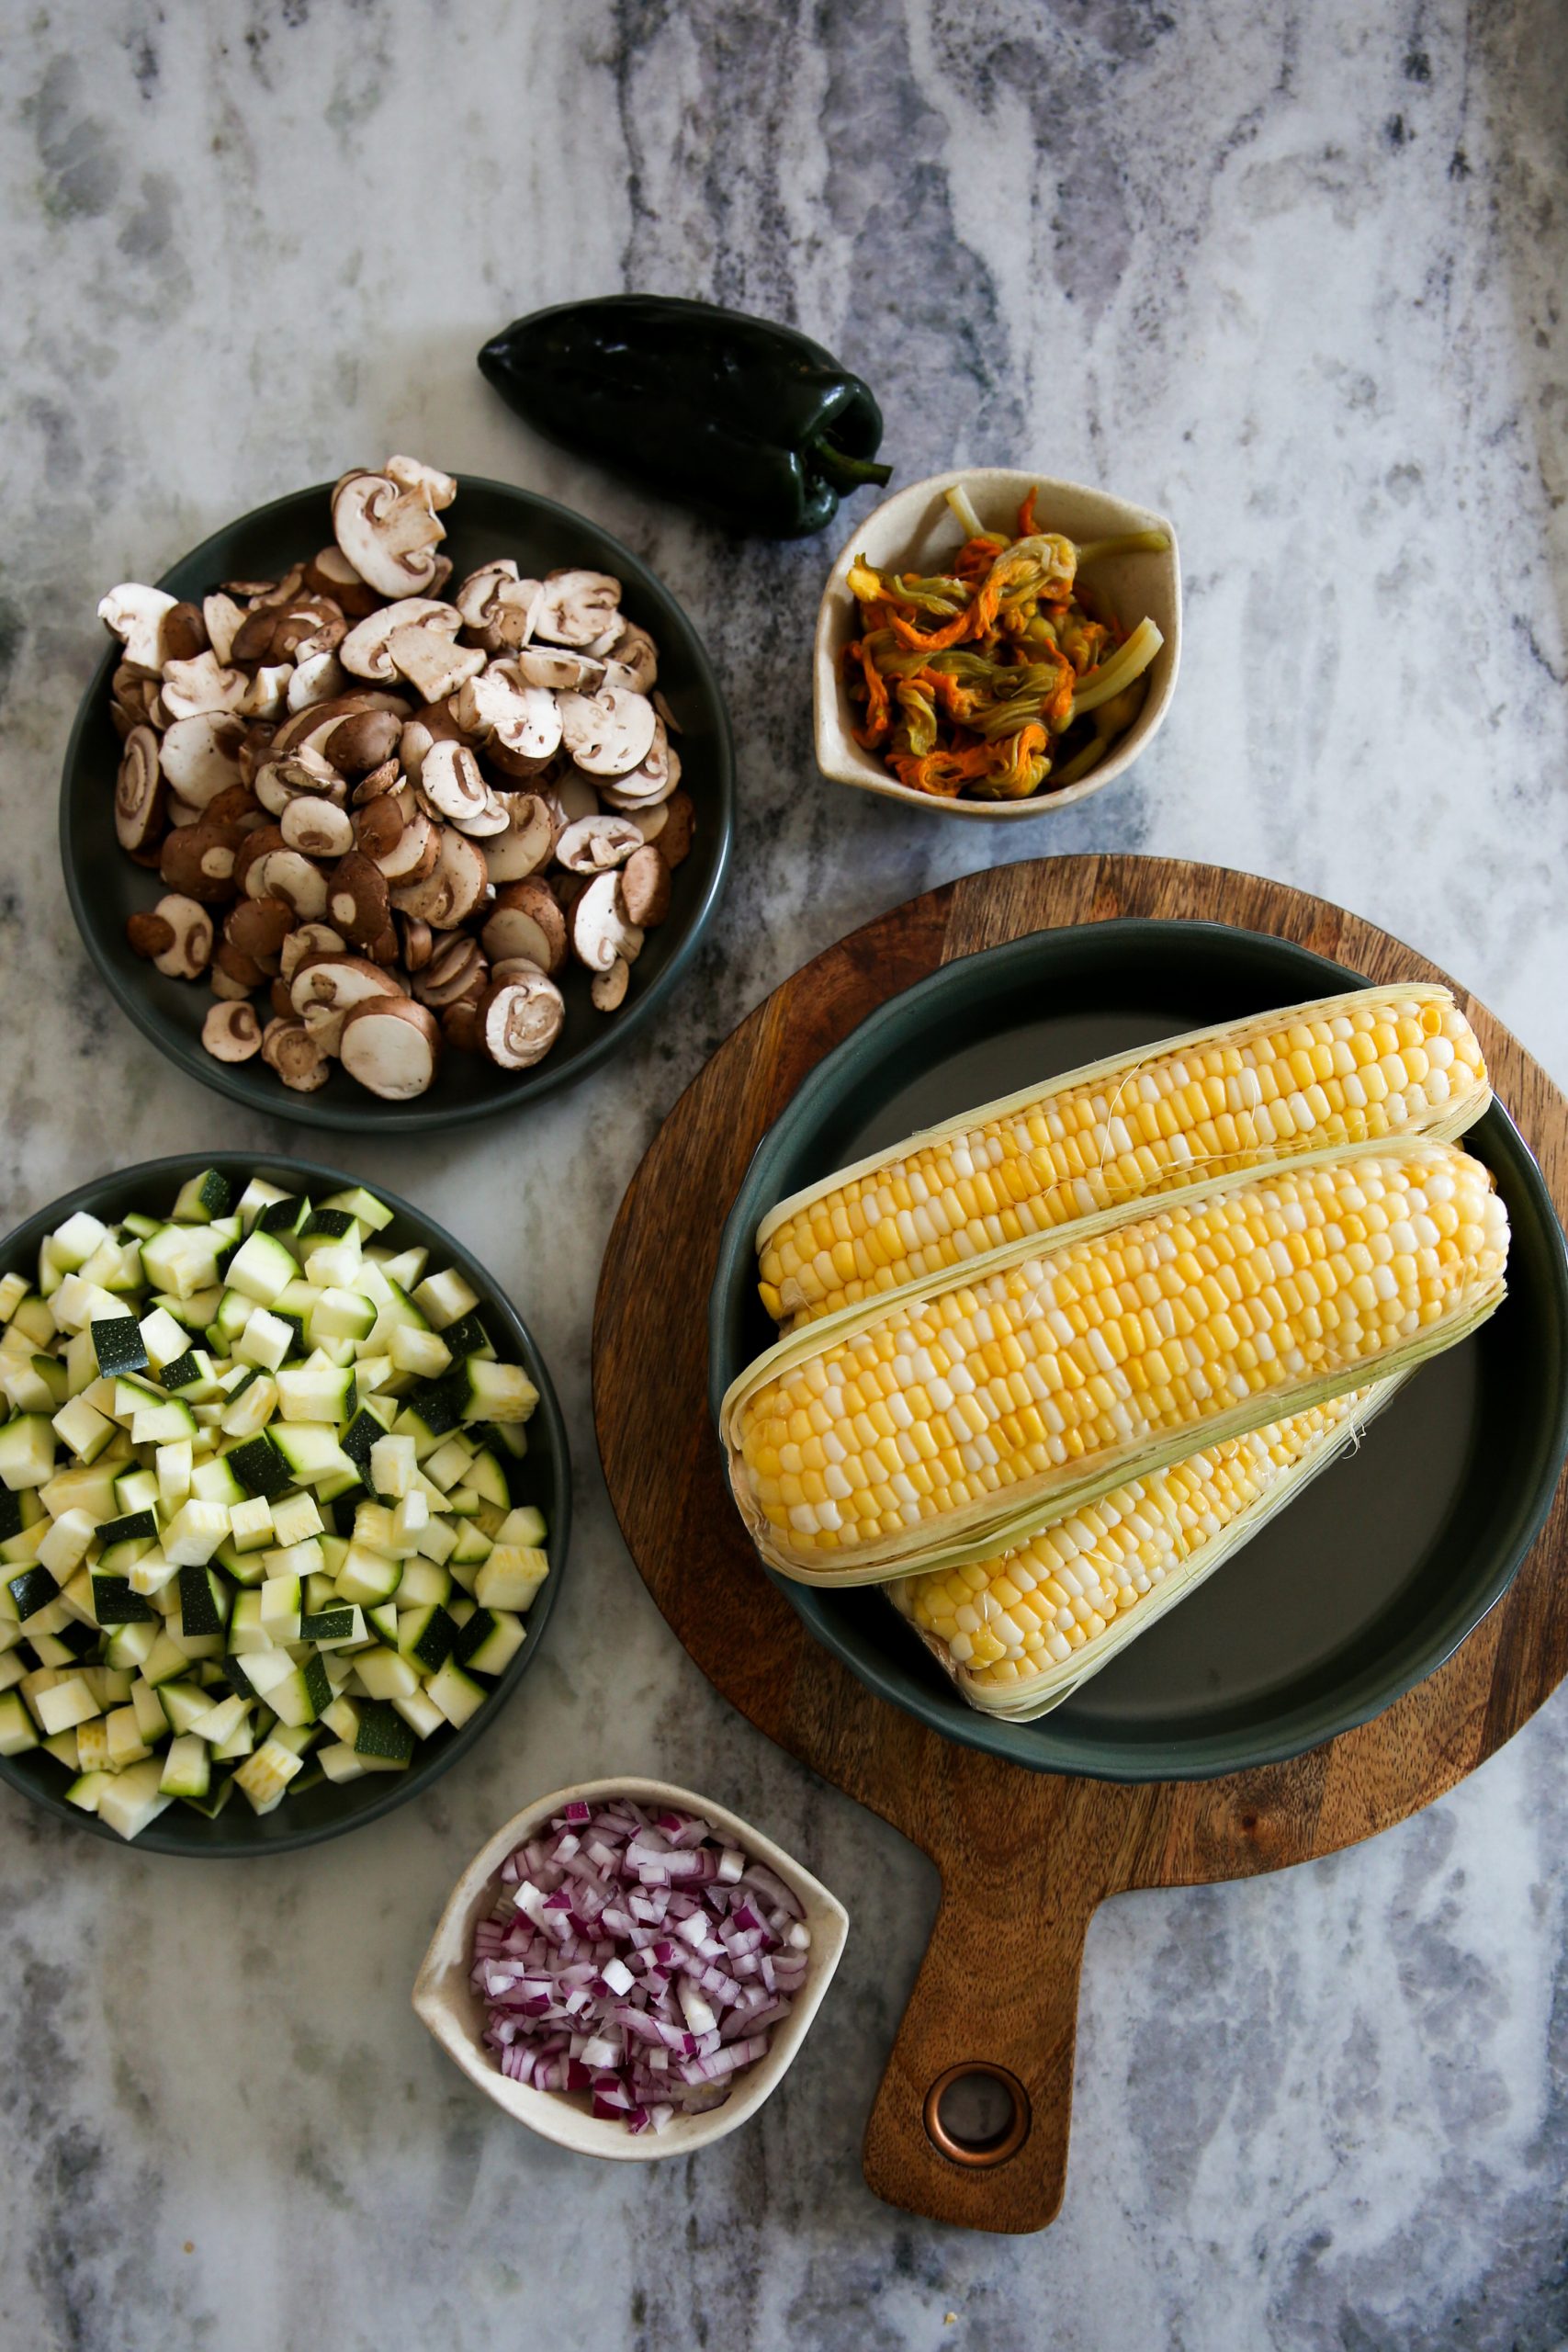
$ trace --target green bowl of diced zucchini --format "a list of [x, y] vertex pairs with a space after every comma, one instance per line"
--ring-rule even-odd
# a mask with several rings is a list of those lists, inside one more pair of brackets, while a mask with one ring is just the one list
[[312, 1162], [238, 1155], [168, 1157], [98, 1179], [53, 1204], [0, 1243], [0, 1774], [53, 1813], [158, 1852], [227, 1857], [297, 1849], [373, 1820], [427, 1786], [483, 1734], [537, 1653], [563, 1570], [570, 1531], [570, 1468], [564, 1426], [547, 1374], [524, 1323], [470, 1253], [412, 1205]]

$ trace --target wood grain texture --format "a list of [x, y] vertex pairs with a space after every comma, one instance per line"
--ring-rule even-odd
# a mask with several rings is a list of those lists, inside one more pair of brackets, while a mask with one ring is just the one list
[[[866, 1690], [817, 1644], [760, 1568], [728, 1495], [706, 1400], [706, 1305], [724, 1218], [757, 1142], [819, 1058], [885, 1001], [942, 963], [1034, 931], [1123, 916], [1216, 921], [1283, 936], [1381, 980], [1448, 978], [1399, 942], [1346, 911], [1282, 886], [1210, 866], [1151, 859], [1089, 856], [1029, 861], [963, 879], [884, 914], [794, 975], [734, 1032], [675, 1105], [626, 1192], [604, 1259], [594, 1319], [593, 1387], [600, 1447], [610, 1496], [633, 1557], [671, 1626], [714, 1684], [767, 1736], [912, 1838], [937, 1863], [944, 1887], [936, 1926], [866, 2130], [864, 2176], [880, 2197], [933, 2219], [998, 2232], [1033, 2232], [1055, 2217], [1064, 2190], [1079, 1968], [1089, 1920], [1104, 1896], [1126, 1889], [1239, 1878], [1323, 1855], [1373, 1835], [1453, 1787], [1525, 1723], [1568, 1669], [1568, 1481], [1509, 1592], [1441, 1669], [1376, 1719], [1288, 1762], [1213, 1781], [1124, 1786], [1031, 1772], [947, 1742]], [[1028, 2088], [1032, 2127], [1018, 2154], [989, 2171], [958, 2166], [933, 2147], [921, 2120], [926, 2090], [944, 2067], [980, 2058], [1009, 2067]], [[1561, 1216], [1568, 1208], [1568, 1103], [1508, 1032], [1451, 980], [1482, 1041], [1497, 1091], [1539, 1159]], [[976, 1981], [989, 1988], [985, 2024], [973, 2023]]]

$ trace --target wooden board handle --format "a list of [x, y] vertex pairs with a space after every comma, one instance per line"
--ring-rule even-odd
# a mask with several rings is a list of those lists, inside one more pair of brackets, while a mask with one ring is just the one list
[[[935, 1927], [870, 2117], [863, 2149], [863, 2177], [879, 2198], [937, 2222], [1003, 2233], [1029, 2233], [1046, 2227], [1060, 2208], [1066, 2179], [1079, 1978], [1086, 1934], [1100, 1890], [1000, 1873], [944, 1891]], [[974, 2070], [999, 2081], [993, 2099], [1004, 2115], [1010, 2077], [1014, 2123], [980, 2146], [954, 2144], [939, 2114], [945, 2081]]]

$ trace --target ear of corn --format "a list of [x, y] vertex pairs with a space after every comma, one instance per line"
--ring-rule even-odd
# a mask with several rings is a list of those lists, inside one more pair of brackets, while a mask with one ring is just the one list
[[1117, 1487], [1213, 1444], [1415, 1366], [1475, 1329], [1504, 1296], [1508, 1223], [1485, 1167], [1449, 1145], [1425, 1141], [1319, 1154], [1266, 1172], [1244, 1170], [1155, 1204], [1107, 1211], [1043, 1252], [1032, 1238], [990, 1257], [964, 1279], [845, 1309], [780, 1341], [734, 1383], [721, 1411], [732, 1492], [763, 1559], [804, 1582], [859, 1583], [984, 1559]]
[[1011, 1720], [1032, 1720], [1059, 1705], [1244, 1546], [1319, 1473], [1348, 1448], [1402, 1384], [1395, 1377], [1201, 1451], [1161, 1471], [1128, 1482], [1077, 1513], [1053, 1521], [1024, 1544], [984, 1561], [897, 1580], [885, 1587], [889, 1599], [972, 1707]]
[[757, 1238], [761, 1295], [771, 1315], [790, 1329], [910, 1283], [926, 1283], [987, 1253], [1034, 1237], [1051, 1240], [1104, 1209], [1235, 1169], [1406, 1133], [1454, 1138], [1483, 1113], [1491, 1097], [1480, 1043], [1446, 989], [1410, 984], [1358, 991], [1231, 1023], [1092, 1065], [980, 1108], [792, 1196], [764, 1218]]

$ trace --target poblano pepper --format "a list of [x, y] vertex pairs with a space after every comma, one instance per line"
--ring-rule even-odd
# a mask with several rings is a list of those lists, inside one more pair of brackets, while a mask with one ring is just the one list
[[880, 410], [868, 386], [816, 343], [792, 329], [695, 300], [633, 293], [554, 307], [517, 320], [481, 349], [478, 364], [511, 405], [540, 434], [689, 504], [740, 532], [782, 538], [809, 535], [830, 522], [844, 493], [889, 480], [891, 467], [873, 461], [884, 430]]

